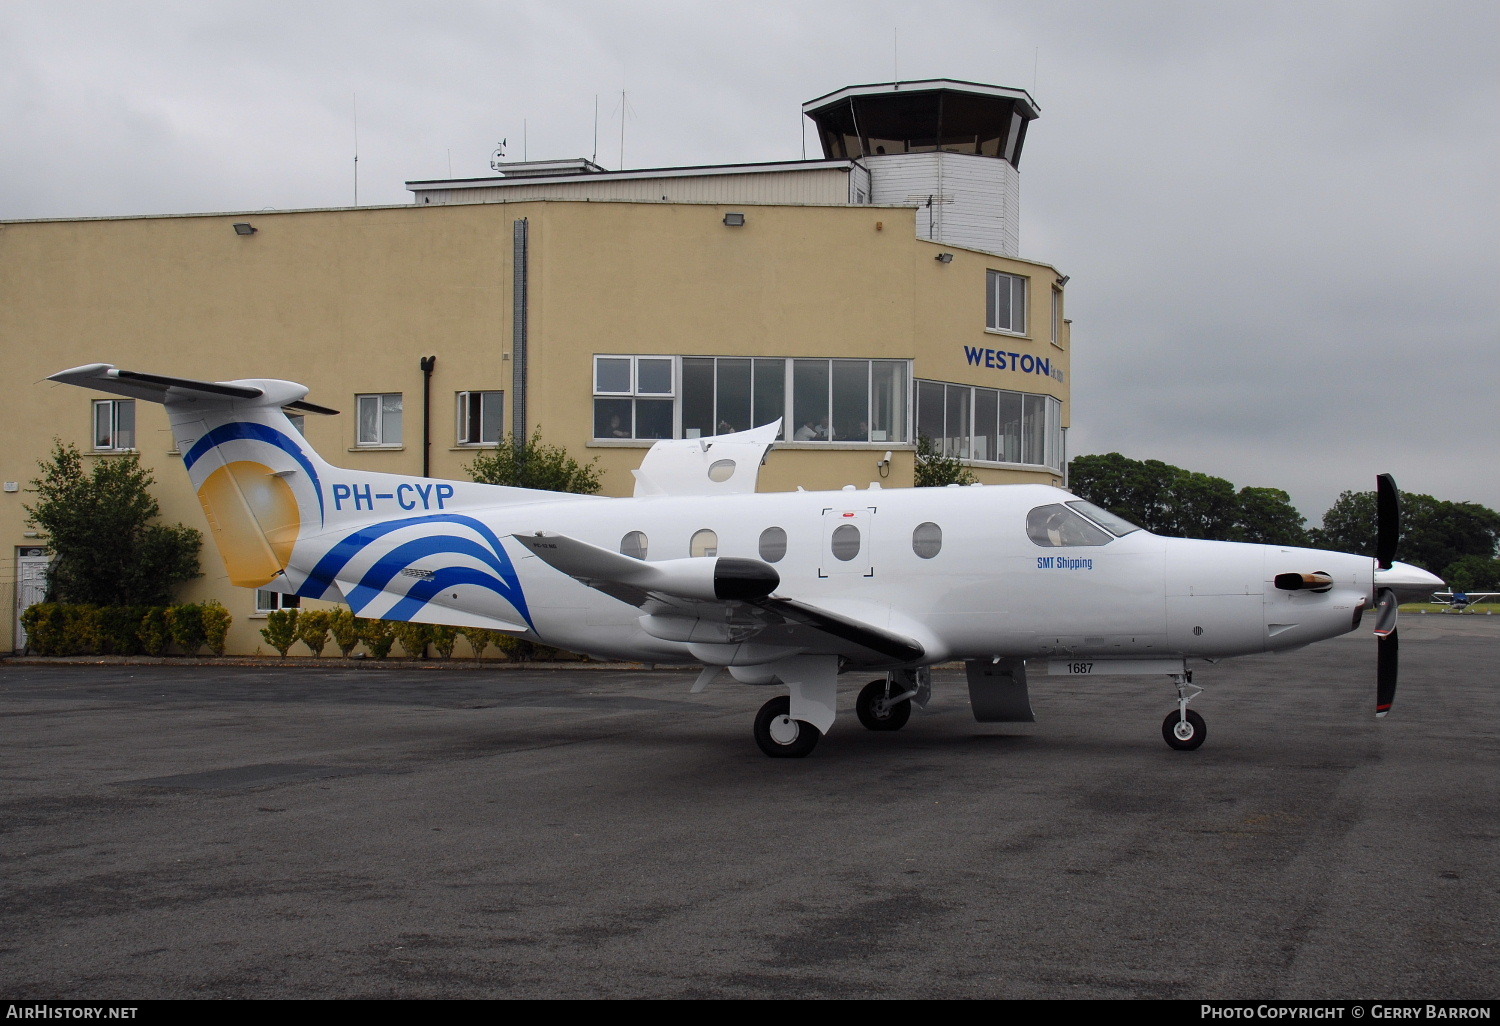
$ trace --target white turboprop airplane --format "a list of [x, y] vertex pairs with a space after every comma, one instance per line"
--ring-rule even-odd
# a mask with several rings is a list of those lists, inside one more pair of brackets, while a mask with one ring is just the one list
[[845, 670], [879, 674], [857, 696], [857, 717], [870, 730], [898, 730], [930, 696], [930, 666], [964, 661], [972, 710], [980, 722], [1032, 721], [1027, 671], [1056, 675], [1160, 674], [1175, 683], [1178, 703], [1163, 721], [1163, 738], [1175, 749], [1197, 749], [1206, 735], [1187, 661], [1292, 649], [1353, 631], [1371, 606], [1378, 608], [1377, 716], [1389, 710], [1397, 682], [1397, 603], [1431, 594], [1443, 581], [1392, 558], [1399, 529], [1399, 498], [1389, 476], [1379, 477], [1379, 557], [1298, 548], [1157, 537], [1057, 487], [1028, 485], [755, 493], [758, 472], [779, 425], [715, 437], [657, 442], [642, 462], [633, 498], [602, 498], [335, 468], [318, 457], [284, 412], [335, 413], [305, 401], [307, 387], [283, 380], [195, 381], [94, 364], [59, 372], [50, 379], [162, 403], [233, 584], [343, 602], [364, 617], [491, 628], [599, 658], [702, 665], [695, 693], [725, 671], [739, 683], [787, 687], [759, 710], [753, 731], [760, 748], [770, 757], [805, 757], [835, 722], [837, 678]]

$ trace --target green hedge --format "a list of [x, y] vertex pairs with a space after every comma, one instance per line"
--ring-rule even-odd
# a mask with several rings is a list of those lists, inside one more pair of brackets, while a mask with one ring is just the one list
[[165, 655], [175, 644], [184, 654], [195, 654], [204, 643], [221, 656], [232, 617], [220, 603], [210, 602], [167, 607], [126, 607], [44, 603], [33, 605], [23, 612], [20, 620], [27, 633], [29, 653], [50, 656], [98, 655]]
[[[27, 608], [20, 619], [28, 635], [27, 652], [42, 656], [118, 655], [165, 655], [172, 652], [196, 656], [205, 644], [213, 655], [225, 655], [227, 633], [234, 619], [221, 603], [213, 601], [167, 607], [105, 607], [44, 602]], [[410, 658], [418, 658], [430, 643], [440, 659], [451, 659], [458, 635], [466, 638], [479, 659], [493, 646], [509, 662], [575, 658], [566, 653], [498, 631], [366, 619], [353, 616], [347, 609], [302, 611], [290, 609], [271, 612], [260, 636], [283, 656], [298, 641], [316, 656], [321, 654], [331, 636], [345, 658], [362, 642], [370, 657], [384, 660], [397, 642]]]

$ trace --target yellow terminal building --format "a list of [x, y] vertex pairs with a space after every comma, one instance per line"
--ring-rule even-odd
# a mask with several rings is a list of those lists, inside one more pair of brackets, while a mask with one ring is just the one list
[[[945, 79], [849, 87], [803, 105], [824, 147], [821, 160], [611, 171], [584, 160], [497, 163], [495, 178], [408, 182], [412, 205], [220, 214], [0, 222], [0, 328], [15, 381], [3, 410], [0, 517], [13, 567], [2, 618], [12, 650], [24, 646], [19, 613], [44, 595], [47, 542], [26, 525], [30, 482], [58, 439], [99, 460], [133, 450], [154, 475], [163, 518], [209, 532], [159, 407], [44, 382], [49, 373], [88, 362], [201, 379], [288, 378], [310, 386], [309, 400], [342, 412], [298, 423], [328, 461], [360, 469], [463, 479], [476, 453], [534, 430], [584, 463], [597, 456], [606, 495], [631, 495], [634, 469], [655, 439], [700, 437], [782, 420], [782, 436], [760, 477], [761, 490], [911, 486], [919, 436], [966, 462], [981, 483], [1064, 483], [1071, 347], [1063, 275], [1051, 265], [1019, 256], [1019, 165], [1027, 128], [1039, 110], [1024, 91]], [[255, 653], [263, 616], [287, 596], [232, 587], [218, 553], [205, 544], [201, 577], [182, 591], [182, 601], [220, 600], [235, 617], [229, 652]]]

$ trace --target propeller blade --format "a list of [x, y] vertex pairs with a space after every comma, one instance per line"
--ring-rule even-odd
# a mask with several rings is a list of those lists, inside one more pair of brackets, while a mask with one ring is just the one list
[[1389, 634], [1381, 638], [1378, 644], [1377, 681], [1377, 703], [1376, 714], [1377, 718], [1383, 718], [1391, 710], [1397, 686], [1399, 658], [1399, 639], [1393, 627]]
[[1399, 493], [1393, 478], [1390, 474], [1377, 475], [1377, 529], [1376, 556], [1378, 567], [1389, 570], [1394, 560], [1401, 530], [1401, 507]]
[[1395, 632], [1398, 614], [1399, 602], [1394, 591], [1390, 589], [1381, 589], [1378, 596], [1376, 625], [1373, 632], [1379, 637], [1385, 637]]

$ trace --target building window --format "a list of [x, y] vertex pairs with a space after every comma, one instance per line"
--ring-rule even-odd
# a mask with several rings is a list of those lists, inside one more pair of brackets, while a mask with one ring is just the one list
[[907, 440], [910, 363], [904, 360], [750, 358], [742, 357], [682, 357], [681, 366], [680, 436], [692, 438], [743, 430], [782, 420], [782, 437], [801, 442], [903, 442]]
[[282, 609], [300, 608], [300, 596], [262, 589], [257, 589], [256, 594], [256, 613], [263, 614]]
[[368, 447], [394, 447], [402, 445], [402, 416], [403, 402], [401, 393], [365, 394], [357, 396], [357, 445]]
[[501, 439], [503, 424], [503, 391], [464, 391], [457, 393], [457, 440], [459, 445], [473, 446], [498, 444]]
[[93, 448], [97, 451], [121, 451], [134, 449], [136, 436], [135, 423], [135, 400], [95, 400], [93, 406], [94, 441]]
[[1060, 401], [1053, 397], [923, 380], [917, 382], [917, 435], [930, 438], [942, 454], [968, 460], [1040, 466], [1059, 471], [1062, 451]]
[[1050, 340], [1052, 344], [1061, 347], [1061, 329], [1063, 318], [1063, 293], [1061, 289], [1054, 286], [1051, 291], [1051, 317]]
[[302, 414], [294, 414], [288, 413], [286, 416], [295, 430], [301, 435], [305, 437], [305, 423], [306, 417]]
[[674, 361], [672, 357], [622, 356], [596, 356], [594, 367], [594, 437], [602, 439], [657, 439], [674, 437]]
[[997, 271], [991, 269], [988, 273], [987, 313], [987, 329], [1021, 335], [1026, 333], [1027, 278]]

